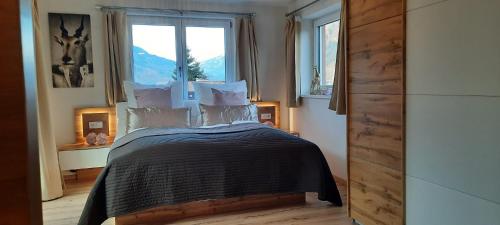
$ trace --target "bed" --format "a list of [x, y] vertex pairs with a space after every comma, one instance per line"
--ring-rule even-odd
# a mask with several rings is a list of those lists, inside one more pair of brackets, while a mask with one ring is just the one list
[[[98, 177], [95, 185], [91, 191], [78, 225], [97, 225], [112, 217], [116, 218], [117, 225], [134, 224], [148, 224], [153, 221], [163, 221], [168, 222], [190, 215], [200, 215], [238, 210], [304, 202], [304, 192], [317, 192], [320, 200], [331, 202], [334, 206], [341, 206], [342, 202], [333, 177], [326, 161], [320, 150], [315, 144], [269, 126], [257, 123], [244, 123], [208, 128], [148, 128], [136, 130], [117, 139], [111, 149], [106, 166]], [[117, 108], [118, 121], [123, 115], [120, 104]], [[117, 134], [122, 129], [119, 120]]]

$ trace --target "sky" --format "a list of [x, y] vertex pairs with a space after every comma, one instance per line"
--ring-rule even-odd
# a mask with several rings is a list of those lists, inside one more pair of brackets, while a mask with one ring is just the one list
[[[150, 53], [167, 59], [176, 60], [176, 47], [175, 26], [161, 26], [139, 25], [133, 25], [132, 29], [133, 41], [134, 46], [140, 47]], [[204, 61], [208, 59], [223, 55], [225, 51], [224, 42], [224, 28], [186, 27], [186, 42], [189, 49], [191, 49], [191, 54], [199, 61]]]

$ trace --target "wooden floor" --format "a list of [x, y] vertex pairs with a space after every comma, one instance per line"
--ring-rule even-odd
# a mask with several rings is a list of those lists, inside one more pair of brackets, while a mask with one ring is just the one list
[[[334, 207], [327, 202], [322, 202], [317, 200], [316, 194], [312, 193], [308, 193], [306, 198], [307, 204], [298, 206], [278, 208], [269, 210], [250, 211], [196, 218], [177, 222], [174, 224], [187, 225], [227, 225], [231, 224], [246, 225], [262, 225], [266, 224], [279, 225], [320, 225], [324, 224], [333, 225], [350, 225], [351, 221], [347, 216], [347, 207]], [[76, 225], [83, 208], [89, 192], [92, 186], [92, 182], [81, 182], [79, 183], [67, 183], [67, 187], [65, 191], [65, 196], [59, 199], [43, 203], [44, 225]], [[344, 204], [346, 201], [346, 190], [345, 186], [339, 186]], [[103, 225], [114, 225], [114, 219], [108, 219]]]

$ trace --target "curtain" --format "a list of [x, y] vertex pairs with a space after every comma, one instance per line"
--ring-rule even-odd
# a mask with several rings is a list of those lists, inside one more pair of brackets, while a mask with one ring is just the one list
[[259, 58], [258, 54], [258, 50], [255, 32], [255, 22], [253, 16], [246, 16], [244, 17], [237, 17], [235, 20], [236, 54], [236, 68], [237, 78], [240, 80], [246, 80], [247, 84], [248, 92], [248, 98], [252, 101], [261, 101], [258, 77], [258, 62]]
[[107, 102], [109, 106], [115, 106], [116, 103], [126, 101], [123, 85], [123, 81], [130, 79], [130, 57], [128, 45], [128, 30], [127, 15], [125, 10], [104, 10], [104, 24], [105, 46], [105, 74], [106, 96]]
[[297, 73], [296, 62], [296, 46], [298, 42], [298, 34], [300, 27], [299, 21], [298, 23], [294, 16], [287, 18], [285, 29], [285, 71], [287, 83], [287, 106], [292, 108], [300, 106], [300, 79]]
[[41, 30], [37, 5], [37, 0], [33, 0], [32, 2], [34, 30], [35, 34], [36, 67], [37, 77], [38, 127], [38, 139], [40, 166], [40, 172], [42, 196], [42, 200], [45, 201], [52, 200], [61, 197], [63, 193], [61, 176], [58, 159], [56, 146], [52, 128], [49, 110], [50, 108], [47, 87], [45, 70], [42, 51], [43, 41], [42, 43], [43, 38]]
[[335, 110], [337, 115], [345, 115], [347, 110], [347, 95], [346, 91], [348, 70], [347, 69], [347, 62], [348, 58], [347, 53], [347, 29], [346, 25], [347, 17], [346, 0], [342, 0], [342, 7], [341, 12], [339, 33], [337, 53], [335, 75], [334, 80], [334, 84], [332, 97], [330, 101], [329, 109]]

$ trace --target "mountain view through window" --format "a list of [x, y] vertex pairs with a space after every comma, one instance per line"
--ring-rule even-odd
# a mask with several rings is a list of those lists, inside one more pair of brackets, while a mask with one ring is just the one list
[[[133, 50], [133, 67], [134, 81], [138, 83], [150, 85], [161, 84], [165, 84], [173, 80], [178, 79], [177, 60], [178, 51], [176, 30], [174, 26], [142, 25], [132, 25]], [[187, 79], [190, 84], [188, 86], [189, 91], [193, 92], [192, 83], [196, 81], [203, 82], [224, 82], [226, 77], [225, 46], [224, 28], [196, 27], [186, 27], [186, 41], [187, 49], [185, 50], [187, 65]]]
[[336, 64], [337, 48], [338, 43], [339, 27], [340, 21], [336, 21], [321, 26], [319, 27], [320, 37], [320, 58], [319, 67], [321, 75], [321, 85], [333, 85]]

